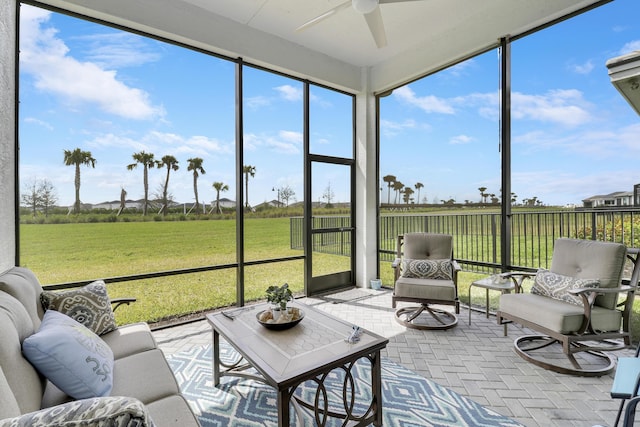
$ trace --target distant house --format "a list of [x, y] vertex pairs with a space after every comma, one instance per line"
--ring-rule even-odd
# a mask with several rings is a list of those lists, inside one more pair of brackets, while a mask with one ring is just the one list
[[286, 206], [283, 202], [276, 200], [272, 200], [270, 201], [266, 201], [254, 207], [257, 210], [267, 208], [281, 208]]
[[[95, 209], [118, 210], [120, 207], [120, 200], [115, 200], [113, 201], [109, 201], [96, 204], [90, 205], [89, 209]], [[125, 209], [137, 209], [141, 210], [144, 203], [143, 199], [138, 200], [125, 200]]]
[[634, 202], [634, 192], [626, 191], [619, 191], [604, 195], [596, 195], [582, 200], [584, 208], [595, 208], [618, 207], [630, 207], [637, 206]]
[[[222, 198], [219, 200], [220, 206], [220, 207], [224, 209], [235, 208], [236, 206], [236, 202], [231, 200], [227, 198]], [[216, 201], [214, 199], [211, 203], [212, 208], [216, 205]]]

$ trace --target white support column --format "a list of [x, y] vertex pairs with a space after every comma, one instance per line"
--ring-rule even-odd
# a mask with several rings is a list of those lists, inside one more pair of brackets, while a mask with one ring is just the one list
[[376, 259], [377, 240], [376, 226], [377, 202], [378, 186], [376, 170], [376, 149], [375, 126], [376, 121], [375, 98], [370, 90], [370, 69], [362, 69], [362, 90], [356, 97], [356, 207], [356, 268], [357, 274], [355, 278], [357, 287], [368, 287], [370, 280], [376, 278], [377, 266]]
[[0, 271], [7, 270], [15, 264], [15, 228], [18, 220], [15, 216], [15, 180], [16, 172], [15, 168], [16, 124], [16, 74], [16, 58], [17, 10], [16, 0], [0, 1], [0, 166], [0, 207]]

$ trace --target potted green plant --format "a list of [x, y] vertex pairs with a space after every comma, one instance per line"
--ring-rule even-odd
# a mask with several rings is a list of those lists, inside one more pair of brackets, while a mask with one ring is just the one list
[[285, 312], [287, 308], [287, 303], [293, 298], [293, 294], [289, 288], [287, 282], [281, 286], [272, 285], [267, 288], [266, 293], [267, 297], [267, 301], [274, 304], [281, 312]]

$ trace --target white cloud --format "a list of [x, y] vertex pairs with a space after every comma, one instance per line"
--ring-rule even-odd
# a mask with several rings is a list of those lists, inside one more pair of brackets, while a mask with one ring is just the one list
[[92, 148], [106, 149], [107, 148], [129, 148], [135, 152], [142, 151], [151, 151], [151, 148], [147, 145], [137, 140], [119, 135], [109, 133], [96, 136], [96, 137], [91, 140], [87, 141], [87, 145]]
[[303, 140], [303, 134], [300, 132], [290, 131], [280, 130], [279, 135], [283, 140], [294, 143], [301, 144], [302, 144]]
[[474, 141], [474, 138], [471, 137], [466, 135], [458, 135], [450, 138], [449, 143], [453, 145], [464, 144], [468, 144]]
[[29, 123], [38, 125], [39, 126], [43, 127], [48, 130], [54, 130], [53, 126], [49, 123], [36, 118], [30, 117], [26, 117], [24, 120], [25, 123]]
[[640, 153], [640, 146], [637, 142], [637, 136], [640, 132], [640, 124], [633, 124], [613, 131], [607, 130], [594, 130], [586, 129], [582, 131], [559, 136], [555, 133], [548, 133], [542, 130], [515, 136], [514, 143], [528, 146], [527, 154], [548, 150], [557, 153], [570, 153], [575, 156], [588, 157], [594, 159], [618, 158], [620, 152], [629, 157], [637, 157]]
[[448, 69], [444, 70], [444, 73], [449, 73], [453, 77], [460, 77], [467, 74], [467, 70], [475, 65], [475, 59], [471, 58], [448, 68]]
[[[554, 89], [542, 94], [526, 94], [518, 92], [511, 92], [512, 107], [511, 112], [513, 119], [532, 120], [548, 123], [553, 123], [569, 127], [579, 126], [589, 122], [593, 119], [589, 111], [592, 105], [584, 99], [582, 92], [574, 89]], [[409, 87], [405, 86], [395, 90], [394, 95], [400, 101], [417, 107], [428, 113], [456, 114], [457, 110], [476, 108], [478, 113], [482, 117], [496, 122], [499, 117], [499, 92], [473, 93], [448, 99], [444, 99], [433, 96], [418, 96]], [[383, 130], [392, 133], [401, 129], [397, 123], [388, 122], [383, 124]]]
[[267, 98], [263, 96], [256, 96], [254, 97], [246, 98], [245, 100], [245, 104], [248, 108], [253, 109], [257, 109], [261, 107], [267, 106], [271, 104], [271, 101]]
[[590, 105], [584, 99], [580, 91], [573, 89], [559, 90], [551, 90], [544, 94], [536, 95], [525, 94], [518, 92], [512, 92], [512, 108], [511, 112], [514, 119], [525, 119], [549, 122], [571, 127], [578, 126], [587, 123], [593, 119], [587, 109]]
[[87, 141], [87, 145], [92, 148], [101, 149], [131, 149], [131, 154], [141, 151], [152, 152], [159, 158], [166, 154], [170, 154], [174, 155], [183, 153], [191, 155], [197, 155], [203, 157], [222, 154], [234, 154], [233, 144], [225, 143], [216, 139], [198, 135], [194, 135], [186, 137], [178, 134], [151, 131], [139, 139], [116, 135], [110, 133], [96, 136], [91, 140]]
[[397, 135], [401, 133], [407, 129], [412, 129], [416, 128], [416, 122], [412, 119], [408, 119], [402, 122], [395, 122], [389, 120], [381, 119], [380, 124], [381, 129], [383, 134], [389, 136], [393, 136]]
[[594, 69], [594, 65], [592, 61], [588, 59], [588, 61], [582, 64], [573, 64], [569, 65], [569, 68], [574, 72], [578, 74], [582, 74], [584, 75], [588, 74]]
[[635, 40], [627, 43], [620, 49], [619, 53], [620, 55], [624, 55], [635, 51], [640, 51], [640, 40]]
[[423, 96], [423, 97], [416, 96], [415, 92], [408, 86], [403, 86], [393, 91], [393, 96], [398, 100], [421, 109], [426, 113], [431, 113], [452, 114], [455, 112], [453, 107], [450, 102], [432, 95]]
[[303, 97], [303, 93], [301, 87], [296, 87], [289, 85], [284, 85], [273, 88], [279, 93], [279, 96], [288, 101], [301, 101]]
[[83, 52], [86, 60], [90, 62], [94, 63], [102, 68], [119, 68], [133, 66], [138, 66], [157, 61], [160, 59], [160, 53], [150, 48], [152, 45], [145, 40], [150, 40], [134, 34], [121, 31], [112, 33], [94, 34], [87, 35], [75, 38], [75, 40], [80, 40], [87, 49]]
[[277, 136], [267, 135], [245, 134], [244, 137], [244, 142], [245, 148], [253, 151], [259, 147], [266, 147], [283, 154], [299, 154], [301, 151], [302, 139], [302, 134], [298, 132], [282, 130], [278, 132]]
[[93, 104], [105, 112], [126, 118], [140, 120], [153, 119], [164, 115], [163, 107], [153, 105], [148, 94], [142, 90], [128, 86], [117, 78], [117, 71], [103, 69], [97, 63], [80, 61], [70, 55], [70, 50], [58, 36], [56, 29], [46, 25], [50, 16], [49, 12], [24, 5], [21, 9], [21, 71], [32, 76], [36, 87], [40, 90], [58, 95], [71, 104]]

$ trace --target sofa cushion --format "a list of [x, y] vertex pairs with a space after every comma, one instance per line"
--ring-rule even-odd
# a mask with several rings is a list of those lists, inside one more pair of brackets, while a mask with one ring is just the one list
[[0, 290], [12, 296], [20, 302], [25, 308], [33, 323], [35, 330], [39, 327], [44, 311], [40, 302], [40, 295], [42, 288], [34, 273], [29, 269], [21, 267], [14, 267], [0, 275]]
[[14, 395], [12, 390], [9, 385], [1, 366], [0, 367], [0, 419], [13, 417], [18, 416], [21, 414], [17, 401]]
[[81, 288], [69, 290], [61, 292], [43, 291], [40, 296], [43, 308], [55, 310], [67, 315], [99, 335], [115, 330], [117, 327], [104, 281], [99, 280], [91, 283]]
[[116, 360], [133, 354], [157, 348], [156, 342], [147, 323], [139, 323], [123, 325], [114, 330], [101, 336], [101, 337], [111, 349]]
[[79, 399], [109, 395], [113, 386], [113, 354], [108, 345], [95, 334], [79, 323], [67, 316], [54, 310], [48, 310], [45, 314], [38, 332], [23, 341], [23, 352], [25, 356], [42, 374], [63, 391], [75, 399]]
[[568, 291], [584, 288], [597, 288], [599, 285], [599, 279], [581, 279], [558, 274], [545, 269], [539, 269], [535, 277], [533, 287], [532, 285], [531, 293], [564, 301], [576, 305], [583, 306], [583, 299], [578, 295], [573, 295]]
[[[40, 408], [45, 380], [23, 356], [21, 350], [22, 340], [34, 333], [34, 328], [30, 317], [22, 303], [10, 295], [0, 291], [0, 364], [7, 382], [20, 409], [20, 413], [30, 412]], [[1, 393], [0, 398], [2, 400], [5, 393]]]
[[157, 349], [139, 353], [116, 360], [114, 370], [114, 385], [112, 395], [126, 395], [135, 397], [145, 404], [180, 392], [177, 382], [161, 350]]
[[182, 395], [175, 394], [146, 404], [148, 410], [152, 419], [157, 420], [159, 424], [161, 419], [162, 427], [173, 427], [200, 426], [188, 403]]
[[411, 278], [431, 279], [452, 280], [452, 268], [450, 259], [407, 259], [405, 258], [402, 263], [402, 277]]
[[29, 413], [10, 419], [0, 420], [0, 427], [60, 426], [69, 427], [154, 427], [146, 407], [137, 399], [129, 397], [117, 396], [86, 399], [70, 402], [66, 404]]

